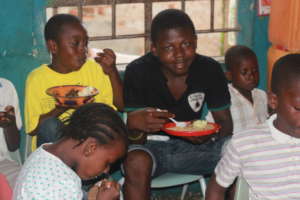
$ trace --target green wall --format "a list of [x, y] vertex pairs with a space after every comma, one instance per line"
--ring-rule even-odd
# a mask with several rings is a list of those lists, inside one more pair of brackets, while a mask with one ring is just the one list
[[[0, 34], [1, 41], [0, 44], [0, 76], [8, 79], [13, 82], [17, 90], [19, 96], [22, 115], [23, 117], [24, 99], [24, 88], [27, 75], [31, 70], [42, 63], [47, 62], [49, 58], [44, 46], [43, 37], [42, 33], [45, 19], [44, 4], [43, 0], [5, 0], [1, 1], [0, 24], [1, 29]], [[25, 141], [25, 133], [22, 131], [21, 150], [23, 153]]]

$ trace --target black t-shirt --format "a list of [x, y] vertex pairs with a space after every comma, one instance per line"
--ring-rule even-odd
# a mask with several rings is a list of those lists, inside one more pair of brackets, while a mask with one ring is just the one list
[[161, 70], [161, 63], [151, 52], [130, 63], [126, 68], [124, 80], [124, 84], [125, 106], [131, 108], [153, 107], [167, 110], [176, 115], [176, 119], [182, 121], [199, 119], [203, 108], [204, 102], [206, 102], [209, 110], [221, 110], [227, 108], [230, 104], [230, 96], [227, 85], [226, 79], [219, 63], [208, 57], [200, 55], [196, 55], [196, 57], [189, 69], [189, 74], [186, 81], [187, 85], [187, 89], [183, 94], [181, 98], [177, 100], [173, 97], [167, 86], [167, 80]]

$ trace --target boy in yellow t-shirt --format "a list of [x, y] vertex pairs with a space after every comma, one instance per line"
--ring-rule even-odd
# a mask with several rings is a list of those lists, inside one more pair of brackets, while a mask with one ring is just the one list
[[26, 82], [25, 101], [25, 128], [27, 133], [33, 136], [32, 146], [32, 150], [43, 143], [48, 142], [53, 142], [60, 137], [60, 129], [63, 125], [61, 119], [67, 117], [74, 109], [70, 107], [62, 107], [56, 104], [54, 99], [46, 94], [47, 89], [54, 86], [67, 85], [82, 85], [95, 87], [99, 90], [99, 94], [94, 98], [94, 102], [101, 102], [112, 106], [116, 105], [121, 110], [123, 105], [122, 96], [122, 83], [115, 65], [115, 56], [113, 50], [106, 49], [95, 58], [96, 62], [92, 60], [87, 60], [87, 51], [88, 37], [87, 32], [77, 17], [66, 14], [59, 14], [52, 17], [46, 24], [44, 33], [47, 47], [52, 57], [52, 62], [48, 65], [44, 64], [34, 70], [29, 74]]

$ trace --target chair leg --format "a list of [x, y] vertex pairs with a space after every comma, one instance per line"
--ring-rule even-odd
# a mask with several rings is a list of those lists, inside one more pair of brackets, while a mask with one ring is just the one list
[[120, 191], [120, 195], [119, 200], [124, 200], [123, 193], [123, 189], [122, 191], [123, 185], [125, 181], [124, 177], [123, 177], [117, 182], [119, 183], [121, 187]]
[[183, 187], [181, 195], [181, 200], [184, 200], [184, 198], [188, 188], [188, 184], [185, 184]]
[[205, 200], [206, 185], [206, 182], [204, 177], [203, 177], [199, 179], [200, 186], [201, 188], [202, 194]]

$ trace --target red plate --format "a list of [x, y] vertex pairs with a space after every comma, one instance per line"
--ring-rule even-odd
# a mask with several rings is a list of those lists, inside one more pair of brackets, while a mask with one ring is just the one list
[[177, 131], [168, 129], [176, 126], [175, 123], [171, 122], [170, 123], [166, 123], [163, 128], [163, 131], [171, 135], [176, 136], [202, 136], [212, 134], [216, 132], [220, 129], [220, 126], [218, 124], [210, 122], [207, 123], [211, 125], [212, 125], [213, 128], [211, 129], [199, 131]]

